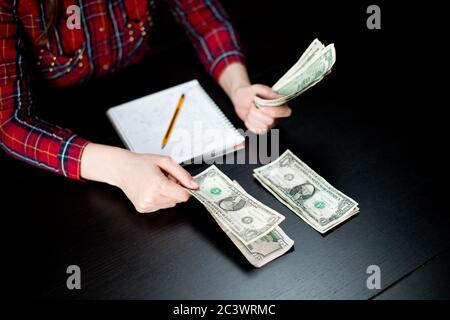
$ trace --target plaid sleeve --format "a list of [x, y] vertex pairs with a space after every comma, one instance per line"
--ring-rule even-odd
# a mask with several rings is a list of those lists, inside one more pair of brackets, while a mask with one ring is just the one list
[[34, 104], [29, 84], [31, 82], [25, 69], [26, 65], [22, 54], [23, 42], [17, 30], [17, 20], [14, 14], [15, 6], [12, 1], [0, 0], [0, 147], [14, 157], [41, 168], [75, 179], [80, 180], [80, 161], [82, 152], [88, 141], [75, 135], [69, 130], [47, 123], [32, 115], [31, 110]]
[[167, 0], [175, 17], [182, 25], [186, 31], [188, 36], [193, 43], [202, 63], [208, 72], [217, 80], [224, 69], [229, 63], [238, 62], [244, 63], [245, 58], [242, 52], [239, 38], [236, 31], [230, 22], [227, 14], [220, 3], [216, 0]]

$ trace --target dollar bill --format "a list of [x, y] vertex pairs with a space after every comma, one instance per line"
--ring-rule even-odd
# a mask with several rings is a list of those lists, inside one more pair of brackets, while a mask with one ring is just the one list
[[234, 183], [214, 165], [213, 165], [194, 177], [195, 181], [199, 184], [200, 189], [189, 191], [193, 196], [213, 210], [211, 211], [215, 219], [218, 221], [238, 239], [245, 245], [247, 245], [264, 236], [270, 232], [284, 220], [284, 216], [266, 206], [246, 193], [242, 192], [241, 188], [236, 187]]
[[325, 47], [317, 38], [310, 45], [293, 67], [292, 67], [276, 82], [272, 88], [275, 92], [281, 95], [281, 97], [274, 99], [265, 99], [258, 97], [255, 98], [255, 103], [257, 107], [272, 106], [279, 106], [284, 104], [293, 99], [318, 83], [330, 72], [336, 60], [336, 53], [334, 44], [331, 44]]
[[[216, 220], [218, 224], [238, 249], [251, 264], [257, 268], [261, 267], [286, 253], [294, 245], [294, 241], [287, 236], [280, 227], [277, 227], [264, 236], [249, 244], [245, 245], [241, 242], [218, 221]], [[214, 216], [210, 208], [206, 207], [209, 212]]]
[[[203, 197], [197, 197], [195, 191], [189, 190], [205, 207], [218, 224], [220, 228], [224, 231], [234, 244], [249, 262], [254, 266], [258, 268], [279, 257], [288, 251], [294, 245], [294, 241], [286, 235], [282, 229], [278, 226], [275, 226], [271, 231], [248, 244], [244, 244], [227, 226], [219, 217], [221, 217], [223, 213], [217, 211], [217, 207], [213, 205]], [[253, 198], [254, 202], [259, 204], [260, 207], [270, 211], [274, 211], [261, 203], [245, 192], [245, 191], [236, 181], [232, 181], [222, 173], [215, 167], [212, 169], [208, 169], [198, 175], [194, 178], [201, 177], [203, 173], [207, 172], [221, 175], [229, 183], [230, 181], [234, 188], [238, 190], [240, 194], [248, 198]], [[199, 189], [203, 189], [201, 185]]]
[[280, 83], [284, 82], [295, 74], [299, 74], [298, 73], [305, 64], [307, 62], [311, 61], [312, 58], [316, 56], [317, 52], [318, 53], [326, 47], [317, 39], [314, 39], [307, 49], [303, 53], [298, 61], [273, 85], [273, 89], [279, 87]]
[[[218, 224], [248, 261], [254, 266], [258, 268], [281, 256], [291, 249], [294, 244], [294, 241], [286, 235], [279, 225], [266, 235], [247, 245], [244, 245], [241, 241], [225, 228], [225, 227], [219, 220], [215, 220]], [[214, 218], [217, 215], [212, 212], [214, 209], [205, 204], [204, 204], [206, 208]], [[236, 187], [241, 189], [242, 192], [245, 192], [236, 181], [233, 181]]]
[[332, 186], [323, 178], [311, 169], [289, 150], [287, 150], [276, 160], [264, 166], [254, 170], [254, 176], [260, 183], [283, 203], [306, 222], [320, 233], [324, 233], [346, 220], [352, 216], [359, 212], [358, 203]]

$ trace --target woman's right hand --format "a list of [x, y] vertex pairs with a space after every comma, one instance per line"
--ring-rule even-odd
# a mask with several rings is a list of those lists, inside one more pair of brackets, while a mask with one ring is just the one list
[[141, 213], [147, 213], [156, 211], [165, 208], [174, 207], [177, 203], [189, 200], [189, 194], [182, 186], [191, 189], [197, 189], [198, 185], [187, 171], [169, 157], [155, 155], [137, 154], [123, 149], [90, 143], [86, 146], [82, 156], [81, 165], [81, 176], [85, 179], [108, 183], [118, 187], [122, 190], [133, 204], [137, 211]]

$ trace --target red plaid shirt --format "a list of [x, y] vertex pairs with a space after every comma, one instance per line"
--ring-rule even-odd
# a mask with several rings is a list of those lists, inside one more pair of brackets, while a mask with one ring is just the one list
[[[49, 40], [45, 48], [34, 54], [35, 58], [32, 62], [25, 59], [26, 52], [34, 52], [31, 46], [45, 29], [44, 9], [39, 0], [0, 0], [0, 146], [11, 155], [33, 165], [76, 179], [80, 179], [80, 161], [82, 152], [88, 141], [78, 136], [69, 130], [46, 122], [30, 113], [34, 103], [29, 67], [38, 69], [48, 81], [57, 86], [75, 85], [92, 77], [116, 70], [143, 58], [149, 32], [153, 26], [152, 16], [154, 5], [153, 1], [141, 0], [64, 0], [64, 8], [74, 4], [79, 6], [81, 14], [81, 28], [68, 29], [67, 24], [67, 15], [63, 15], [57, 22], [55, 29], [49, 33]], [[167, 0], [174, 15], [186, 31], [207, 71], [217, 80], [225, 66], [233, 62], [242, 62], [243, 58], [238, 37], [221, 5], [215, 0]]]

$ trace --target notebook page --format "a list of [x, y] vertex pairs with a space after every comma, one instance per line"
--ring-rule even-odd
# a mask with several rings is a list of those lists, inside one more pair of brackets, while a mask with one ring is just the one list
[[[243, 142], [244, 138], [238, 133], [212, 101], [200, 85], [196, 79], [182, 84], [112, 108], [108, 111], [108, 115], [129, 149], [139, 153], [147, 153], [171, 156], [174, 160], [180, 163], [202, 155], [209, 154], [213, 151], [220, 153], [227, 149]], [[184, 103], [180, 111], [168, 143], [165, 148], [161, 150], [161, 143], [180, 97], [184, 92], [185, 96]]]

